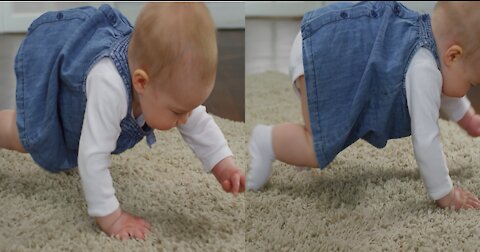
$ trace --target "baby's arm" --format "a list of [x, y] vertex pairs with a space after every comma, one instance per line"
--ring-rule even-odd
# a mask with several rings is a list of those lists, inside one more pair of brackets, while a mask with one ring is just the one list
[[116, 198], [111, 176], [109, 171], [110, 163], [110, 154], [116, 147], [116, 143], [121, 131], [120, 122], [127, 113], [127, 94], [122, 80], [110, 59], [106, 58], [93, 67], [87, 78], [86, 94], [87, 98], [87, 103], [80, 141], [78, 158], [79, 170], [83, 188], [88, 208], [88, 214], [96, 219], [97, 223], [103, 231], [109, 235], [122, 239], [135, 238], [143, 239], [149, 228], [148, 222], [122, 211]]
[[183, 138], [203, 164], [205, 171], [213, 173], [225, 191], [236, 194], [244, 191], [245, 185], [245, 177], [242, 171], [236, 165], [232, 156], [233, 155], [223, 134], [211, 116], [206, 111], [204, 106], [199, 106], [193, 110], [186, 124], [177, 127]]
[[[450, 178], [440, 137], [440, 130], [438, 124], [439, 112], [441, 101], [441, 89], [442, 79], [441, 74], [436, 67], [433, 57], [426, 49], [420, 49], [418, 53], [413, 58], [406, 75], [406, 86], [408, 106], [411, 119], [412, 139], [416, 160], [429, 195], [440, 207], [459, 206], [458, 202], [470, 202], [467, 204], [459, 205], [464, 208], [477, 207], [476, 203], [480, 203], [471, 193], [454, 187]], [[424, 54], [421, 58], [417, 56]]]

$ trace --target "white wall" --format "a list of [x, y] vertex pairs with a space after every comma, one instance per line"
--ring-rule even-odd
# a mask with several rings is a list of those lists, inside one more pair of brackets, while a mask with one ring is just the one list
[[[0, 32], [25, 32], [32, 21], [44, 12], [71, 8], [88, 5], [99, 7], [103, 3], [108, 3], [117, 8], [130, 20], [133, 25], [137, 15], [144, 4], [139, 2], [52, 2], [0, 2]], [[235, 2], [223, 3], [211, 2], [206, 4], [209, 9], [213, 19], [217, 27], [223, 29], [239, 28], [243, 29], [245, 26], [245, 6], [243, 2]]]

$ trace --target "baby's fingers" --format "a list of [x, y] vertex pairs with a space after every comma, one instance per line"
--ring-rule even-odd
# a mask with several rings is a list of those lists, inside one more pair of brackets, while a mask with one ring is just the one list
[[233, 186], [232, 193], [236, 196], [238, 195], [240, 186], [240, 174], [238, 173], [234, 173], [232, 177], [232, 182]]
[[464, 190], [463, 192], [466, 197], [469, 198], [475, 199], [478, 200], [478, 198], [472, 193], [470, 191]]
[[474, 129], [472, 133], [474, 134], [470, 134], [474, 137], [476, 137], [480, 136], [480, 127], [479, 129], [478, 127]]
[[221, 184], [223, 189], [225, 190], [223, 191], [230, 192], [232, 186], [231, 185], [230, 181], [228, 180], [224, 180]]
[[464, 203], [461, 208], [464, 209], [478, 209], [479, 206], [477, 206], [479, 205], [471, 201], [468, 201]]
[[139, 221], [141, 225], [149, 231], [150, 231], [151, 227], [151, 226], [148, 222], [141, 218], [139, 218]]
[[470, 200], [466, 203], [470, 206], [472, 207], [470, 208], [479, 209], [480, 207], [480, 203], [477, 199], [477, 201], [473, 200]]
[[478, 209], [480, 208], [480, 200], [472, 194], [468, 196], [467, 200], [467, 204], [473, 208]]
[[145, 239], [145, 235], [146, 235], [144, 228], [143, 230], [139, 229], [135, 229], [135, 230], [129, 232], [130, 236], [130, 238], [134, 238], [138, 239], [143, 240]]
[[122, 231], [114, 235], [115, 238], [119, 240], [126, 240], [130, 238], [130, 236], [128, 232], [126, 231]]
[[141, 237], [135, 236], [138, 238], [144, 240], [147, 234], [148, 235], [150, 232], [150, 228], [144, 227], [146, 226], [141, 226], [139, 229], [139, 231], [141, 235]]
[[244, 192], [245, 190], [245, 181], [246, 183], [245, 179], [245, 176], [242, 174], [240, 177], [240, 192]]

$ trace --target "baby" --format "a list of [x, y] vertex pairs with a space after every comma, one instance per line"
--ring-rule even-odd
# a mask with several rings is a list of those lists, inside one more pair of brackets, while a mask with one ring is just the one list
[[122, 210], [116, 197], [109, 170], [111, 153], [118, 154], [132, 147], [145, 137], [149, 146], [156, 141], [152, 129], [167, 130], [177, 126], [183, 138], [202, 162], [206, 172], [212, 172], [225, 191], [236, 195], [245, 189], [245, 177], [232, 158], [232, 153], [221, 131], [202, 105], [214, 87], [217, 63], [216, 29], [206, 7], [200, 3], [149, 3], [142, 9], [134, 29], [123, 15], [108, 5], [103, 5], [98, 9], [86, 7], [44, 14], [32, 23], [15, 59], [15, 70], [17, 78], [16, 110], [0, 111], [0, 148], [30, 153], [33, 159], [42, 167], [51, 172], [61, 172], [78, 166], [89, 214], [106, 234], [122, 239], [134, 238], [143, 239], [150, 229], [150, 225], [143, 219]]
[[480, 2], [442, 2], [438, 1], [432, 15], [416, 13], [395, 2], [336, 3], [307, 13], [303, 19], [300, 32], [294, 42], [291, 53], [290, 72], [294, 86], [301, 98], [304, 124], [285, 123], [272, 126], [259, 125], [254, 128], [249, 144], [251, 161], [247, 179], [247, 189], [258, 190], [264, 186], [270, 176], [272, 163], [275, 159], [294, 165], [325, 168], [337, 154], [359, 139], [363, 139], [378, 148], [383, 148], [389, 139], [405, 137], [411, 135], [416, 159], [429, 196], [442, 208], [480, 208], [480, 201], [470, 191], [454, 187], [450, 178], [441, 142], [438, 122], [440, 109], [451, 120], [456, 121], [469, 135], [480, 136], [480, 119], [465, 96], [470, 87], [480, 83]]

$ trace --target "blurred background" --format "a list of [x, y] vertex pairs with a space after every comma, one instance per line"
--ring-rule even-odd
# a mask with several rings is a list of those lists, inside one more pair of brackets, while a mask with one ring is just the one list
[[[336, 2], [334, 1], [318, 1], [314, 2], [306, 1], [298, 1], [294, 2], [245, 2], [245, 17], [246, 33], [245, 49], [246, 75], [268, 71], [277, 71], [288, 74], [288, 69], [290, 49], [294, 39], [300, 29], [301, 20], [305, 12]], [[407, 7], [421, 13], [431, 13], [435, 5], [436, 1], [398, 1]], [[480, 112], [480, 87], [475, 87], [470, 89], [468, 96], [473, 106], [477, 112]]]
[[[216, 85], [211, 95], [204, 104], [208, 111], [221, 117], [237, 121], [244, 121], [244, 93], [245, 61], [244, 57], [245, 39], [245, 4], [241, 2], [221, 3], [214, 2], [205, 4], [209, 9], [218, 31], [217, 35], [219, 55], [219, 60]], [[144, 3], [138, 2], [0, 2], [0, 109], [15, 108], [15, 89], [16, 81], [13, 67], [15, 54], [31, 22], [44, 12], [71, 8], [88, 5], [98, 7], [103, 3], [107, 3], [120, 10], [129, 20], [133, 24]]]
[[[304, 13], [309, 11], [336, 2], [334, 1], [298, 1], [294, 2], [246, 2], [245, 7], [246, 23], [246, 74], [258, 73], [269, 70], [273, 70], [288, 74], [288, 65], [290, 49], [294, 39], [300, 29], [300, 24]], [[433, 9], [435, 2], [421, 1], [399, 1], [404, 5], [417, 11], [425, 13], [430, 13]]]

